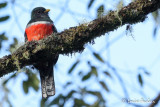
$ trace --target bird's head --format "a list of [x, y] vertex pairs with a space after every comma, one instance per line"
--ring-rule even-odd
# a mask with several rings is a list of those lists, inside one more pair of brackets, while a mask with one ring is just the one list
[[33, 9], [31, 15], [31, 19], [34, 20], [40, 20], [38, 19], [42, 20], [46, 20], [50, 19], [48, 13], [50, 10], [51, 9], [46, 9], [43, 7], [37, 7]]

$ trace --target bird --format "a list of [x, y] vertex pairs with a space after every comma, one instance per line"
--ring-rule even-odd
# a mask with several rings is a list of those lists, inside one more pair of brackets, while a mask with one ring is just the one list
[[[25, 42], [36, 41], [40, 40], [44, 38], [45, 38], [53, 33], [57, 33], [57, 30], [52, 20], [50, 19], [49, 14], [50, 9], [46, 9], [43, 7], [37, 7], [33, 9], [31, 13], [31, 18], [26, 27], [24, 37], [25, 35]], [[39, 71], [41, 83], [42, 97], [44, 99], [49, 98], [47, 97], [54, 96], [55, 94], [55, 89], [54, 76], [54, 72], [53, 67], [56, 63], [58, 59], [59, 55], [52, 55], [46, 60], [48, 61], [42, 61], [38, 62], [35, 64], [33, 64], [34, 68], [35, 68]]]

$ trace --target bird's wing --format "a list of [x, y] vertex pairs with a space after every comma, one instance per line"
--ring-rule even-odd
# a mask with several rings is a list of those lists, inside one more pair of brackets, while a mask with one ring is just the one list
[[52, 28], [54, 33], [57, 33], [57, 30], [55, 26], [54, 27], [54, 23], [53, 22], [53, 27]]
[[27, 36], [26, 31], [24, 35], [25, 38], [25, 42], [27, 42], [28, 38], [27, 40]]

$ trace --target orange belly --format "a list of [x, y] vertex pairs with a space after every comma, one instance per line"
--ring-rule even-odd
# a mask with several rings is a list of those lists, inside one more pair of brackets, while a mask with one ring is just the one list
[[52, 30], [53, 25], [51, 24], [36, 24], [38, 25], [33, 25], [25, 29], [27, 30], [25, 30], [27, 37], [28, 41], [37, 40], [43, 39], [43, 38], [48, 36], [52, 34], [53, 32], [53, 28]]

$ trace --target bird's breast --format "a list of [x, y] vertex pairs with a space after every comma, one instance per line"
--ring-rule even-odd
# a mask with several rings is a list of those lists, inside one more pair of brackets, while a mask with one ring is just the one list
[[28, 41], [37, 40], [43, 39], [43, 38], [48, 36], [52, 34], [53, 32], [53, 27], [52, 29], [53, 25], [54, 24], [44, 23], [39, 23], [37, 24], [33, 24], [27, 27], [25, 31], [27, 36]]

